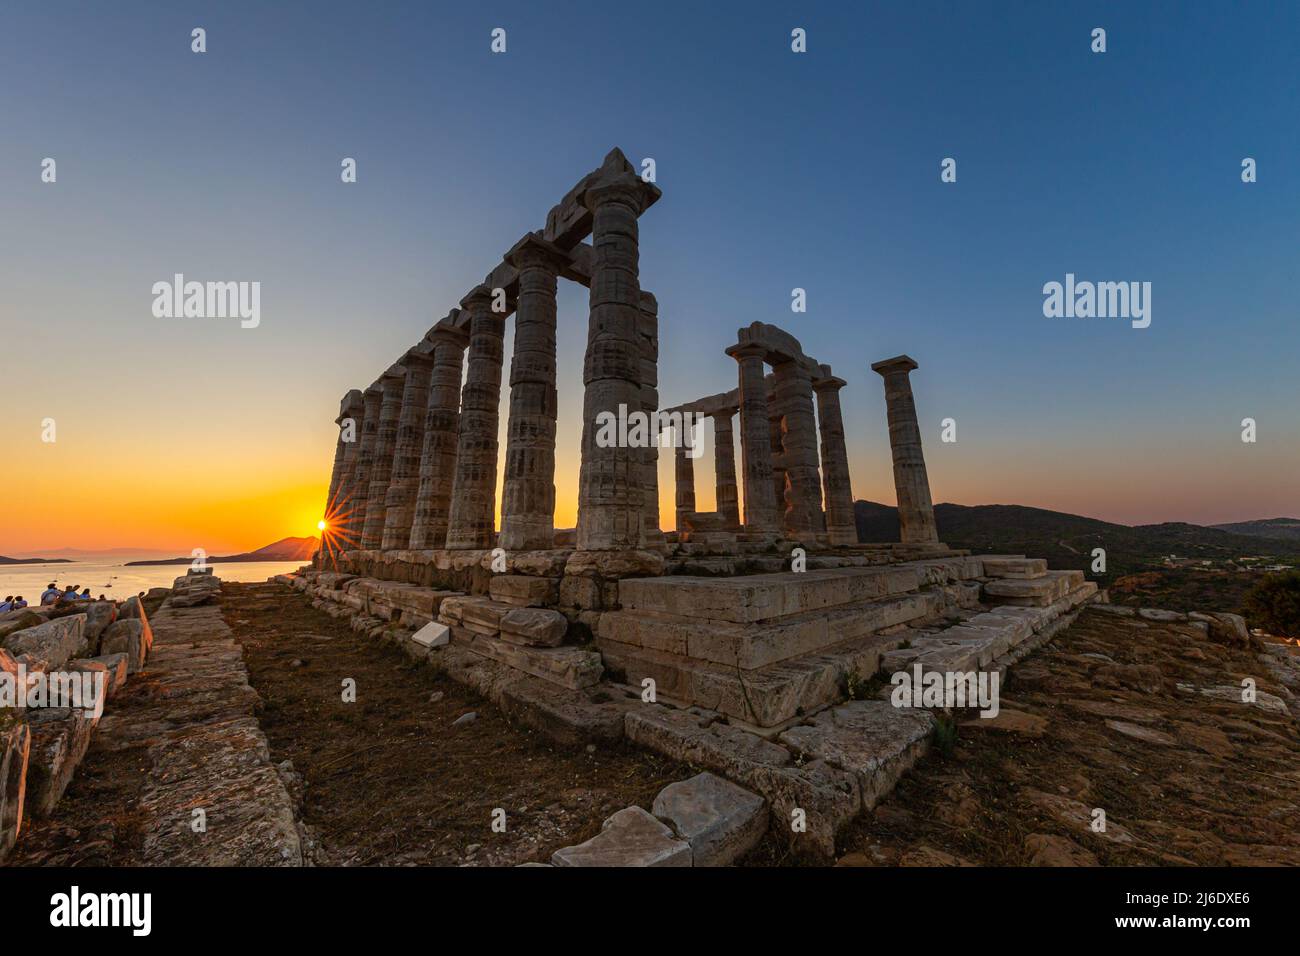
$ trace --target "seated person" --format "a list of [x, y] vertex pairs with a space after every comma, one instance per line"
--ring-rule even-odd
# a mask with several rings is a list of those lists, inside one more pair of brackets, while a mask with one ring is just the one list
[[46, 605], [55, 603], [63, 593], [59, 591], [56, 584], [51, 582], [41, 596], [41, 605]]
[[6, 597], [0, 604], [0, 613], [4, 613], [14, 609], [14, 599], [12, 595]]
[[25, 601], [22, 595], [18, 595], [15, 600], [14, 609], [19, 609], [28, 607], [28, 602]]

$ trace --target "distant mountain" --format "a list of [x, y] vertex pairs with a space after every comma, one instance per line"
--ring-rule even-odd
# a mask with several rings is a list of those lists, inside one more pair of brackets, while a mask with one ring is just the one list
[[[1300, 557], [1300, 540], [1269, 539], [1184, 523], [1127, 526], [1076, 515], [1016, 505], [964, 506], [944, 503], [934, 506], [940, 539], [951, 547], [986, 553], [1011, 553], [1047, 558], [1051, 567], [1086, 569], [1091, 565], [1093, 548], [1105, 548], [1109, 574], [1124, 573], [1158, 564], [1169, 554], [1182, 558], [1222, 560], [1264, 554], [1288, 558]], [[859, 539], [865, 542], [898, 541], [899, 527], [896, 508], [873, 502], [856, 501], [855, 514]]]
[[0, 565], [52, 564], [53, 563], [73, 563], [68, 559], [32, 557], [34, 558], [16, 558], [0, 556]]
[[[318, 546], [317, 537], [287, 537], [254, 551], [226, 556], [211, 556], [207, 558], [208, 563], [232, 563], [266, 561], [296, 561], [309, 559]], [[127, 562], [126, 566], [154, 566], [193, 563], [194, 557], [180, 557], [171, 559], [144, 560]]]
[[1209, 527], [1238, 534], [1266, 538], [1300, 541], [1300, 518], [1273, 518], [1214, 525]]

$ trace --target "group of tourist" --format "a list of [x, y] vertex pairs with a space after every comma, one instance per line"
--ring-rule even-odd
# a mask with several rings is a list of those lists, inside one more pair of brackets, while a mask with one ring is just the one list
[[27, 607], [28, 604], [21, 595], [16, 596], [6, 596], [3, 602], [0, 602], [0, 613], [2, 613]]

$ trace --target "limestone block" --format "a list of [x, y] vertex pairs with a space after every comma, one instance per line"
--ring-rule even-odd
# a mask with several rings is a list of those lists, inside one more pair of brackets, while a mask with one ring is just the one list
[[416, 645], [428, 649], [444, 646], [450, 642], [450, 631], [447, 626], [437, 622], [430, 622], [414, 633], [410, 640]]
[[559, 598], [559, 577], [541, 577], [505, 574], [494, 576], [490, 582], [489, 593], [493, 600], [522, 607], [543, 607], [554, 606]]
[[25, 654], [45, 660], [51, 670], [61, 668], [71, 659], [83, 655], [87, 649], [84, 630], [87, 619], [87, 614], [76, 614], [53, 619], [42, 624], [10, 634], [3, 642], [4, 649], [14, 656]]
[[117, 608], [113, 602], [105, 601], [101, 602], [97, 601], [87, 605], [86, 612], [87, 619], [84, 631], [88, 646], [92, 651], [97, 648], [99, 639], [103, 632], [117, 617]]
[[600, 654], [577, 647], [532, 647], [506, 641], [494, 636], [475, 633], [459, 625], [452, 625], [453, 640], [477, 654], [508, 665], [521, 671], [571, 689], [594, 686], [600, 679], [603, 669]]
[[45, 622], [47, 618], [29, 609], [21, 609], [0, 617], [0, 644], [13, 633], [35, 627]]
[[768, 816], [766, 805], [760, 796], [706, 771], [686, 780], [669, 785], [656, 796], [652, 808], [654, 815], [672, 826], [676, 833], [691, 845], [693, 866], [729, 866], [750, 851], [761, 839], [767, 828]]
[[584, 866], [613, 867], [688, 867], [692, 865], [691, 848], [686, 841], [678, 839], [668, 827], [640, 807], [629, 807], [615, 813], [605, 821], [599, 834], [584, 843], [556, 851], [551, 858], [555, 866], [573, 867]]
[[103, 665], [106, 673], [106, 690], [107, 696], [110, 700], [126, 683], [129, 670], [129, 655], [120, 652], [107, 654], [79, 661], [74, 661], [68, 668], [73, 669], [78, 663], [93, 663]]
[[561, 645], [568, 627], [568, 622], [564, 615], [556, 611], [542, 608], [519, 608], [507, 612], [500, 618], [499, 625], [501, 639], [513, 642], [541, 646], [556, 646]]
[[21, 829], [25, 810], [26, 788], [31, 739], [30, 729], [26, 722], [18, 720], [11, 714], [0, 714], [0, 863], [2, 863], [15, 843]]
[[43, 817], [50, 815], [69, 784], [88, 747], [97, 720], [81, 708], [50, 708], [27, 711], [32, 734], [32, 740], [27, 779], [27, 806], [33, 815]]
[[1043, 577], [1047, 571], [1047, 563], [1045, 559], [986, 555], [980, 557], [984, 576], [1000, 578], [1025, 579], [1033, 579]]
[[148, 644], [145, 637], [145, 625], [141, 619], [130, 618], [112, 623], [102, 637], [100, 649], [103, 655], [122, 653], [126, 655], [128, 664], [128, 673], [135, 673], [143, 668], [148, 654]]

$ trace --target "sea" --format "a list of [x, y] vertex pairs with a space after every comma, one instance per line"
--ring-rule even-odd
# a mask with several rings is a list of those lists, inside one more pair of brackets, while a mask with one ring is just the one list
[[[120, 562], [75, 562], [28, 565], [0, 565], [0, 600], [9, 595], [22, 595], [30, 605], [39, 605], [41, 594], [49, 583], [54, 582], [61, 588], [71, 584], [77, 586], [79, 592], [88, 586], [92, 596], [121, 600], [154, 587], [170, 587], [176, 578], [185, 575], [189, 568], [189, 564], [182, 564], [128, 567]], [[301, 567], [308, 562], [300, 561], [239, 562], [224, 564], [210, 563], [214, 574], [223, 580], [235, 582], [262, 582], [273, 575], [288, 573]]]

